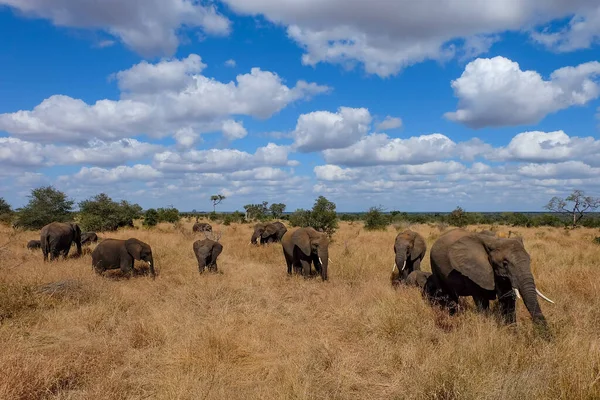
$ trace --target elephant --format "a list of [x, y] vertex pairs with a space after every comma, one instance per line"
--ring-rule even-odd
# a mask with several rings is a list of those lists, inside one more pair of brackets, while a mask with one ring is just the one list
[[498, 299], [500, 312], [505, 323], [513, 325], [516, 321], [516, 296], [520, 293], [527, 309], [536, 325], [546, 328], [547, 324], [536, 296], [552, 302], [537, 289], [530, 267], [530, 257], [521, 238], [500, 238], [484, 234], [471, 232], [461, 229], [454, 229], [440, 236], [430, 250], [431, 269], [436, 286], [444, 293], [451, 314], [455, 314], [459, 296], [471, 296], [479, 311], [488, 311], [490, 300]]
[[298, 228], [294, 231], [287, 231], [282, 238], [282, 244], [284, 256], [286, 261], [288, 274], [292, 275], [292, 266], [301, 271], [305, 278], [310, 277], [311, 267], [311, 261], [314, 265], [316, 272], [320, 274], [323, 281], [328, 280], [328, 264], [329, 260], [328, 253], [329, 240], [326, 233], [319, 232], [311, 227]]
[[196, 222], [193, 226], [193, 232], [212, 232], [212, 226], [208, 223], [200, 222]]
[[92, 232], [84, 232], [86, 233], [82, 233], [81, 239], [81, 243], [82, 245], [87, 244], [94, 243], [98, 241], [98, 237], [96, 233]]
[[27, 249], [31, 250], [40, 249], [41, 247], [41, 241], [39, 240], [30, 240], [27, 244]]
[[205, 268], [208, 268], [209, 272], [218, 272], [217, 258], [221, 253], [224, 247], [218, 242], [207, 238], [203, 240], [198, 240], [193, 243], [193, 250], [198, 262], [199, 273], [203, 273]]
[[82, 256], [81, 241], [81, 231], [79, 225], [75, 223], [69, 223], [53, 222], [41, 228], [40, 239], [44, 260], [46, 262], [50, 254], [50, 261], [58, 258], [59, 254], [63, 253], [63, 258], [67, 258], [72, 243], [75, 243], [77, 247], [77, 255]]
[[147, 262], [152, 276], [156, 277], [152, 251], [150, 245], [135, 238], [130, 238], [125, 240], [113, 239], [106, 239], [99, 243], [92, 253], [92, 268], [100, 275], [105, 271], [111, 269], [120, 269], [124, 275], [130, 276], [133, 271], [134, 264], [134, 260], [141, 260]]
[[257, 244], [258, 237], [260, 237], [260, 243], [263, 244], [265, 243], [280, 242], [287, 230], [284, 224], [280, 222], [275, 222], [271, 223], [259, 223], [254, 226], [254, 232], [251, 238], [251, 244]]
[[415, 270], [410, 273], [404, 281], [407, 286], [414, 286], [418, 287], [422, 289], [424, 288], [426, 284], [428, 279], [432, 276], [432, 273], [424, 271], [419, 270]]
[[443, 303], [444, 297], [442, 292], [436, 284], [432, 273], [420, 270], [416, 270], [411, 272], [403, 282], [407, 286], [413, 286], [419, 288], [423, 297], [433, 304], [438, 303]]
[[[419, 271], [421, 262], [425, 255], [427, 248], [424, 238], [417, 232], [407, 229], [396, 236], [394, 245], [395, 261], [392, 270], [392, 282], [405, 280], [412, 271]], [[399, 272], [395, 272], [396, 268]]]

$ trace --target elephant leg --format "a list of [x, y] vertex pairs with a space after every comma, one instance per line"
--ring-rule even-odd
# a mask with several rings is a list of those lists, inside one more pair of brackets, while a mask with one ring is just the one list
[[489, 300], [482, 298], [478, 296], [473, 296], [473, 299], [479, 312], [487, 312], [489, 309]]
[[421, 270], [420, 266], [421, 260], [420, 258], [413, 262], [412, 266], [413, 271], [419, 271]]
[[497, 295], [499, 302], [499, 309], [503, 322], [507, 324], [512, 324], [516, 323], [516, 295], [512, 289], [512, 285], [508, 279], [499, 279], [496, 281]]
[[322, 275], [321, 274], [322, 267], [320, 263], [317, 255], [313, 255], [312, 260], [312, 262], [318, 275]]
[[131, 275], [133, 271], [133, 266], [134, 262], [132, 258], [127, 259], [127, 258], [122, 260], [121, 259], [120, 267], [122, 274], [128, 277], [128, 279]]
[[290, 276], [292, 274], [293, 262], [293, 261], [292, 257], [285, 252], [284, 251], [284, 255], [287, 267], [287, 272]]
[[311, 263], [310, 261], [301, 259], [300, 262], [300, 263], [302, 267], [303, 275], [305, 279], [310, 277], [311, 267]]

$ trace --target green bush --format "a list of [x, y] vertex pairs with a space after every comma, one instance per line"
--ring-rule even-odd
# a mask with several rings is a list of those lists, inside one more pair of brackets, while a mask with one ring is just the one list
[[391, 223], [390, 216], [384, 214], [382, 207], [371, 207], [365, 216], [365, 230], [385, 230], [390, 223]]
[[157, 209], [158, 217], [158, 221], [161, 222], [165, 222], [174, 223], [179, 221], [180, 217], [179, 212], [176, 208], [172, 207], [168, 208], [159, 208]]
[[101, 193], [79, 203], [80, 212], [79, 213], [79, 221], [83, 231], [95, 231], [99, 232], [108, 231], [114, 231], [121, 227], [132, 224], [133, 220], [139, 218], [142, 208], [136, 204], [131, 204], [126, 201], [122, 201], [118, 203], [114, 201], [105, 193]]
[[153, 227], [157, 225], [158, 223], [158, 214], [157, 210], [151, 208], [145, 211], [143, 225], [147, 227]]
[[12, 222], [14, 215], [10, 205], [5, 201], [5, 199], [0, 197], [0, 223], [10, 225]]
[[73, 216], [72, 212], [74, 201], [67, 198], [66, 194], [58, 190], [51, 186], [32, 189], [28, 204], [19, 211], [16, 223], [16, 226], [31, 230], [37, 230], [52, 222], [66, 222], [72, 220]]
[[315, 202], [311, 211], [302, 209], [298, 209], [291, 215], [289, 220], [291, 225], [295, 227], [312, 227], [318, 230], [325, 232], [330, 236], [334, 233], [338, 226], [337, 215], [335, 211], [336, 207], [335, 203], [329, 201], [324, 196], [320, 196]]

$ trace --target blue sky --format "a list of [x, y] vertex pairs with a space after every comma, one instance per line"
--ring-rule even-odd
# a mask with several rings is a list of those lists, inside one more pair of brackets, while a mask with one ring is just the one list
[[320, 194], [335, 202], [339, 211], [363, 211], [374, 205], [405, 211], [449, 211], [459, 205], [469, 211], [539, 211], [552, 196], [565, 196], [575, 188], [600, 196], [600, 119], [600, 4], [591, 0], [562, 1], [448, 2], [313, 0], [225, 0], [221, 1], [159, 0], [135, 1], [49, 0], [0, 0], [0, 55], [0, 194], [16, 207], [23, 205], [33, 187], [52, 184], [78, 201], [104, 191], [115, 199], [133, 200], [146, 208], [173, 205], [182, 210], [210, 210], [209, 196], [220, 193], [228, 197], [219, 208], [231, 211], [262, 201], [287, 203], [288, 209], [309, 208]]

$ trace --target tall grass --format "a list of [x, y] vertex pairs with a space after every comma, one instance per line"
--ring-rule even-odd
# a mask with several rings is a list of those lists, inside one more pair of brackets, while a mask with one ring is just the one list
[[[466, 301], [466, 311], [453, 317], [428, 306], [413, 287], [394, 291], [389, 283], [396, 229], [368, 233], [357, 224], [342, 223], [330, 246], [330, 281], [287, 276], [281, 245], [248, 246], [253, 227], [248, 225], [212, 226], [221, 232], [224, 250], [218, 261], [221, 274], [199, 274], [192, 248], [193, 241], [204, 236], [190, 234], [192, 223], [183, 222], [183, 228], [162, 224], [152, 230], [126, 230], [104, 235], [119, 238], [136, 237], [152, 245], [158, 275], [155, 281], [142, 275], [127, 279], [93, 274], [89, 252], [82, 257], [43, 264], [41, 253], [27, 251], [25, 242], [38, 236], [35, 232], [13, 234], [10, 228], [0, 228], [0, 399], [488, 399], [600, 399], [600, 247], [592, 242], [598, 231], [581, 229], [567, 235], [559, 228], [518, 229], [531, 256], [536, 283], [557, 305], [541, 304], [555, 337], [549, 342], [536, 337], [523, 302], [518, 303], [518, 324], [515, 328], [498, 325], [493, 318], [474, 313], [471, 300]], [[426, 238], [429, 249], [441, 232], [436, 226], [412, 225]], [[429, 251], [421, 268], [429, 271]]]

